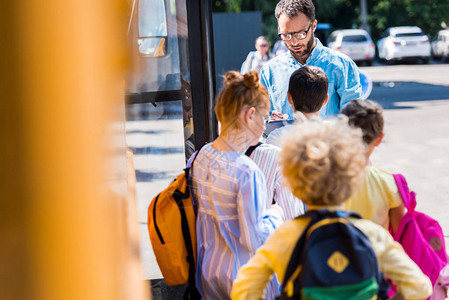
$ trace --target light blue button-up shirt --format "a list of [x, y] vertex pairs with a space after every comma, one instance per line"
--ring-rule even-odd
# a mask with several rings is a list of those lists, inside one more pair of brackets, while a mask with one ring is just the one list
[[[359, 71], [356, 65], [349, 57], [342, 53], [323, 46], [319, 40], [315, 38], [316, 46], [312, 51], [309, 57], [306, 61], [306, 65], [316, 66], [322, 68], [328, 77], [329, 83], [328, 93], [329, 97], [328, 103], [320, 110], [320, 116], [324, 117], [338, 114], [341, 107], [352, 99], [360, 98], [363, 94], [359, 76]], [[275, 110], [289, 115], [289, 119], [293, 119], [293, 110], [287, 100], [287, 94], [290, 76], [297, 69], [304, 66], [296, 60], [289, 51], [287, 51], [264, 64], [261, 70], [260, 77], [260, 83], [267, 89], [270, 98], [271, 106], [270, 111]]]

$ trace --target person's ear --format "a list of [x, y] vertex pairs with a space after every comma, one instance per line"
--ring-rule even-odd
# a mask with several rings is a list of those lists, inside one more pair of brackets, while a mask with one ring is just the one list
[[315, 19], [312, 26], [313, 28], [313, 32], [315, 32], [317, 25], [317, 20]]
[[292, 108], [293, 110], [294, 112], [295, 110], [293, 99], [291, 94], [288, 90], [287, 93], [287, 98], [288, 102]]
[[382, 141], [384, 137], [384, 133], [382, 131], [379, 136], [374, 140], [374, 146], [377, 147]]
[[328, 102], [329, 98], [329, 94], [327, 94], [325, 99], [322, 105], [323, 108]]
[[247, 109], [244, 114], [244, 120], [246, 124], [247, 122], [247, 124], [254, 119], [256, 111], [255, 107], [251, 107]]

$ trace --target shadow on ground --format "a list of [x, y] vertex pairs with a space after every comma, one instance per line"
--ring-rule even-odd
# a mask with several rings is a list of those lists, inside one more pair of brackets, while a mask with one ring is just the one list
[[400, 104], [400, 102], [432, 101], [439, 100], [449, 100], [449, 78], [447, 86], [441, 85], [437, 85], [415, 82], [390, 81], [386, 82], [373, 82], [373, 89], [370, 95], [369, 99], [377, 102], [385, 109], [397, 109], [414, 108], [414, 106], [410, 105], [405, 106]]
[[147, 155], [149, 154], [158, 155], [177, 154], [184, 153], [184, 148], [182, 147], [163, 147], [149, 146], [147, 147], [129, 147], [133, 152], [134, 155], [144, 154]]

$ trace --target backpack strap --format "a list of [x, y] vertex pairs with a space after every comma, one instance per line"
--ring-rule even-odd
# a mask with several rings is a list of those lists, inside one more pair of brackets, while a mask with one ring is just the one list
[[409, 188], [407, 182], [405, 178], [402, 174], [393, 174], [397, 187], [403, 201], [404, 205], [408, 211], [412, 214], [414, 213], [416, 205], [416, 196], [415, 192], [409, 190]]
[[187, 219], [182, 201], [179, 201], [178, 205], [181, 215], [181, 222], [182, 232], [184, 239], [186, 247], [187, 252], [187, 256], [186, 258], [189, 264], [189, 272], [188, 285], [184, 294], [183, 300], [196, 299], [201, 299], [200, 294], [196, 287], [195, 268], [196, 268], [195, 263], [192, 242]]
[[245, 153], [246, 156], [250, 157], [253, 152], [256, 148], [262, 144], [261, 142], [256, 143], [258, 144], [249, 147]]
[[183, 170], [185, 171], [186, 179], [189, 179], [190, 177], [190, 169], [194, 168], [193, 167], [193, 165], [201, 150], [207, 143], [204, 144], [199, 148], [194, 157], [190, 165], [190, 167], [187, 167]]
[[[176, 199], [176, 195], [174, 193], [175, 200], [177, 201], [181, 216], [181, 222], [182, 232], [187, 252], [187, 256], [186, 258], [189, 264], [189, 274], [188, 285], [184, 293], [183, 300], [192, 300], [201, 299], [201, 295], [196, 287], [195, 267], [196, 268], [194, 257], [191, 235], [190, 234], [187, 218], [182, 201], [181, 199]], [[191, 190], [192, 186], [191, 170], [196, 159], [200, 151], [205, 144], [203, 144], [198, 150], [195, 156], [192, 161], [191, 165], [185, 169], [185, 174], [187, 182], [185, 197], [191, 196], [192, 202], [194, 209], [195, 217], [197, 213], [197, 203], [194, 199], [194, 194]]]
[[191, 192], [192, 198], [192, 202], [195, 215], [196, 217], [198, 208], [197, 207], [197, 202], [195, 198], [194, 199], [194, 195], [191, 190], [193, 187], [193, 183], [192, 179], [191, 174], [193, 174], [193, 171], [191, 171], [193, 168], [194, 163], [199, 154], [201, 150], [206, 144], [206, 143], [199, 148], [194, 157], [190, 165], [190, 167], [187, 167], [183, 170], [185, 171], [185, 175], [187, 182], [187, 186], [186, 197], [190, 197], [189, 196]]

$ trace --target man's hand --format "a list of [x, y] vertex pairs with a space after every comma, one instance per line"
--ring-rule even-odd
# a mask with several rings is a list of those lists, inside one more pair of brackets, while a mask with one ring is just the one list
[[270, 116], [269, 121], [269, 122], [273, 121], [284, 120], [288, 119], [288, 115], [286, 113], [285, 115], [280, 112], [273, 110]]

